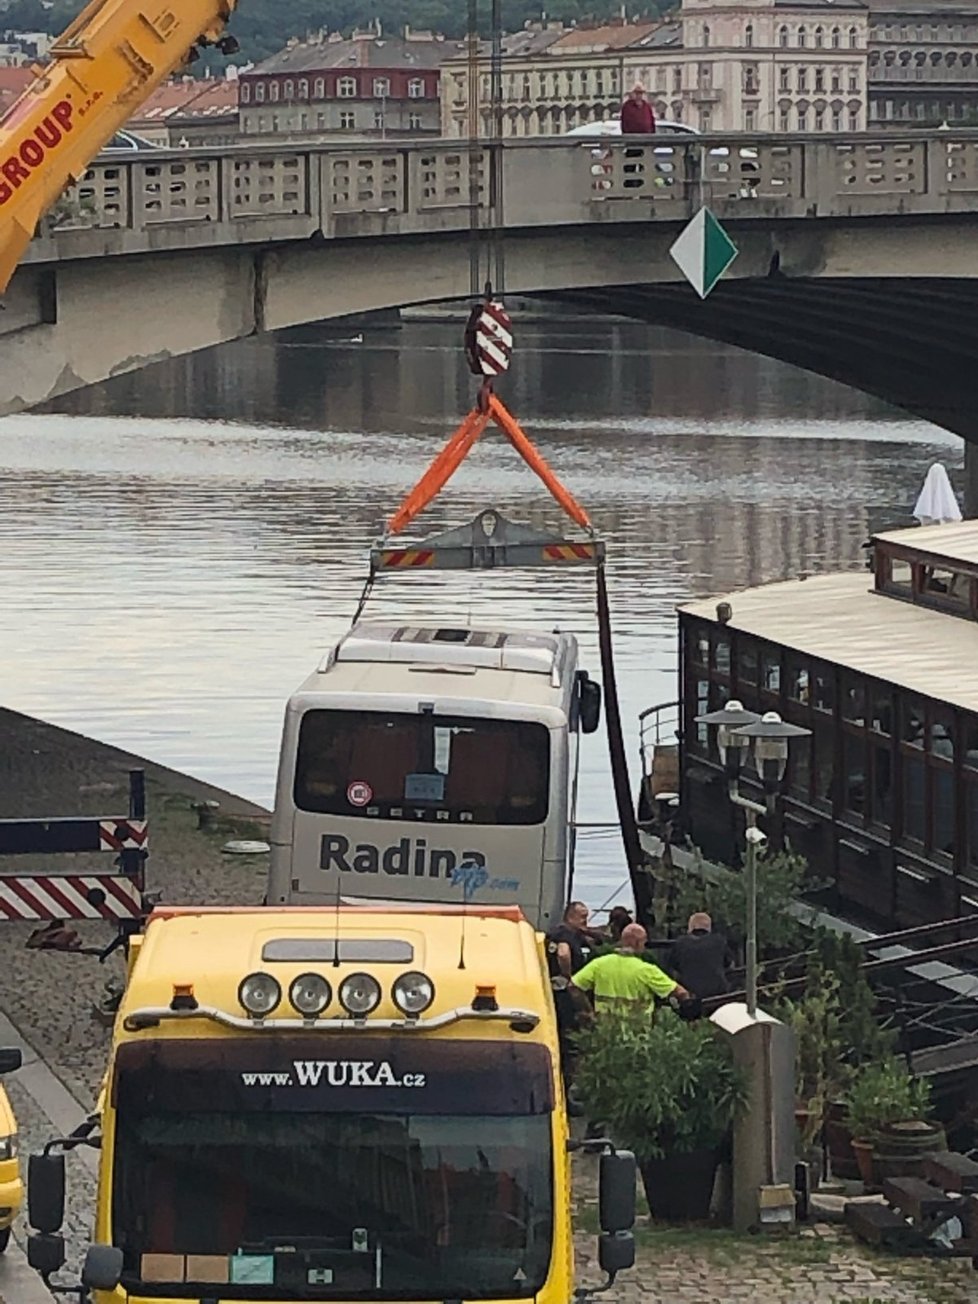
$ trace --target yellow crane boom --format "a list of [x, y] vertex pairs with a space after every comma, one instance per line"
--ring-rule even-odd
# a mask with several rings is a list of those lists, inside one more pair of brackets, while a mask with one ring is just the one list
[[104, 145], [161, 83], [186, 61], [195, 43], [218, 43], [238, 0], [91, 0], [50, 49], [49, 62], [35, 69], [35, 78], [0, 122], [0, 294], [5, 290], [40, 220], [69, 184], [80, 179]]

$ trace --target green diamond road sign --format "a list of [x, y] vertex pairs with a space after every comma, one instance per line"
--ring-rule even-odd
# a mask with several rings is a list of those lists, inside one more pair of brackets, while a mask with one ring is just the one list
[[670, 255], [701, 298], [705, 299], [737, 256], [738, 250], [726, 232], [708, 208], [703, 207], [690, 221], [670, 249]]

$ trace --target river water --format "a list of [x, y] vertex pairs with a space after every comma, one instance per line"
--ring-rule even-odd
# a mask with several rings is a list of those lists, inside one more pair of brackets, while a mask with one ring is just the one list
[[[67, 398], [55, 411], [0, 420], [0, 702], [271, 804], [284, 699], [348, 625], [362, 587], [369, 543], [471, 401], [473, 386], [460, 352], [458, 324], [424, 321], [364, 328], [319, 328], [246, 342], [163, 364]], [[635, 771], [638, 710], [676, 696], [674, 606], [697, 595], [813, 571], [862, 565], [862, 545], [872, 529], [907, 523], [928, 464], [941, 459], [956, 476], [962, 463], [961, 441], [849, 390], [753, 355], [637, 324], [559, 319], [547, 325], [518, 321], [518, 353], [502, 392], [553, 467], [586, 506], [609, 547], [609, 577], [623, 714]], [[410, 611], [577, 632], [588, 667], [597, 670], [592, 577], [581, 572], [512, 571], [497, 575], [412, 576], [377, 587], [368, 615]], [[424, 533], [464, 521], [489, 504], [516, 518], [562, 528], [554, 503], [501, 437], [488, 434], [421, 522]], [[579, 884], [587, 900], [600, 905], [623, 882], [624, 862], [614, 831], [590, 828], [582, 836]], [[584, 740], [581, 819], [611, 822], [614, 809], [603, 732]]]

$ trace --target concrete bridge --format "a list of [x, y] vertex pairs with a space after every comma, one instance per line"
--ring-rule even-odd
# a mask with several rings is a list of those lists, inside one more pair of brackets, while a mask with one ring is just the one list
[[[861, 388], [969, 439], [969, 494], [978, 513], [978, 416], [970, 376], [978, 350], [978, 131], [902, 135], [669, 137], [642, 141], [561, 139], [507, 143], [503, 148], [507, 291], [555, 296], [596, 310], [617, 312], [743, 346]], [[134, 368], [255, 333], [368, 310], [469, 297], [470, 161], [465, 141], [288, 148], [278, 146], [149, 153], [97, 163], [43, 227], [9, 288], [0, 320], [0, 412], [12, 412]], [[682, 280], [667, 253], [680, 228], [704, 202], [721, 218], [741, 251], [727, 278], [704, 304]], [[480, 199], [488, 193], [488, 158], [474, 161]]]

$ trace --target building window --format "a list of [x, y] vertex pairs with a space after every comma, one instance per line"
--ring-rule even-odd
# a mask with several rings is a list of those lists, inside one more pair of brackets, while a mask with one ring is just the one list
[[390, 94], [390, 80], [387, 78], [374, 78], [373, 83], [373, 96], [376, 98], [387, 98]]
[[284, 96], [287, 101], [293, 101], [295, 92], [294, 82], [290, 79], [285, 81], [284, 88]]
[[385, 125], [385, 120], [384, 113], [381, 109], [374, 112], [374, 126], [375, 130], [382, 131]]
[[859, 91], [859, 77], [857, 69], [850, 69], [848, 79], [848, 89], [851, 94]]
[[352, 130], [355, 126], [355, 114], [350, 111], [345, 111], [340, 113], [340, 128], [343, 130]]
[[799, 107], [797, 116], [798, 122], [798, 132], [805, 132], [807, 129], [807, 111]]
[[779, 129], [784, 132], [788, 132], [790, 129], [790, 111], [782, 109], [779, 116]]
[[751, 132], [756, 131], [756, 111], [752, 108], [745, 111], [744, 120], [744, 127], [746, 131]]
[[754, 29], [752, 24], [747, 24], [745, 31], [745, 46], [749, 48], [753, 47], [754, 43]]
[[299, 80], [298, 85], [298, 96], [301, 101], [309, 101], [309, 80], [304, 78]]
[[790, 69], [786, 67], [782, 67], [779, 72], [779, 91], [786, 92], [790, 90]]
[[240, 89], [240, 100], [242, 104], [246, 104], [250, 102], [250, 85], [246, 82], [241, 82]]
[[832, 93], [841, 93], [841, 76], [838, 70], [833, 70], [831, 77], [831, 89]]
[[262, 83], [258, 83], [255, 88], [255, 103], [264, 103], [265, 99], [265, 85]]
[[801, 26], [798, 28], [797, 39], [797, 44], [799, 48], [805, 48], [807, 44], [807, 34], [805, 26]]
[[797, 90], [800, 92], [806, 92], [808, 88], [808, 71], [806, 67], [799, 67], [797, 75]]
[[816, 26], [814, 33], [814, 44], [815, 48], [823, 48], [824, 44], [824, 34], [822, 26]]
[[698, 85], [699, 89], [709, 91], [712, 87], [712, 65], [707, 63], [702, 63], [698, 65]]
[[824, 110], [816, 108], [814, 114], [814, 127], [815, 131], [824, 131]]
[[744, 95], [755, 96], [759, 94], [759, 72], [758, 65], [754, 64], [746, 64], [744, 67]]
[[270, 100], [273, 102], [278, 102], [280, 98], [280, 85], [276, 82], [272, 82], [270, 85]]
[[816, 68], [814, 75], [814, 91], [817, 93], [824, 93], [825, 89], [825, 72], [824, 68]]
[[859, 130], [859, 114], [858, 110], [850, 110], [849, 117], [849, 130], [855, 132]]
[[317, 99], [325, 99], [325, 79], [320, 77], [315, 80], [314, 85], [314, 94]]
[[855, 26], [849, 28], [848, 37], [849, 35], [849, 47], [855, 49], [859, 47], [858, 30]]
[[421, 115], [415, 111], [409, 114], [408, 126], [410, 131], [422, 130], [422, 122]]
[[[408, 97], [412, 99], [423, 98], [425, 87], [424, 80], [420, 78], [411, 78], [408, 83]], [[511, 87], [510, 92], [510, 98], [513, 98], [512, 78], [510, 78]]]
[[778, 34], [778, 42], [780, 48], [789, 48], [789, 30], [787, 26], [780, 26]]
[[841, 31], [839, 27], [833, 27], [831, 33], [831, 45], [833, 49], [837, 49], [841, 48]]
[[832, 118], [832, 130], [839, 133], [842, 129], [842, 114], [838, 111], [833, 111]]
[[709, 47], [710, 43], [710, 29], [709, 25], [703, 24], [701, 43], [703, 47]]
[[337, 88], [337, 93], [339, 98], [352, 98], [356, 97], [357, 89], [357, 83], [355, 78], [351, 77], [342, 77], [338, 79]]
[[682, 91], [683, 75], [681, 66], [675, 68], [673, 71], [673, 93], [677, 93]]

